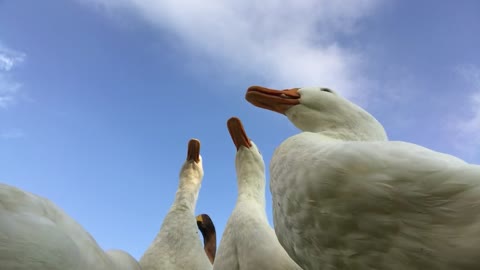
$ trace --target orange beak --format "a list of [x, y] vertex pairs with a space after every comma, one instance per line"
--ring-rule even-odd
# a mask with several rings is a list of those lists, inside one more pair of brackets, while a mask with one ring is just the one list
[[240, 147], [240, 146], [244, 146], [248, 148], [252, 147], [251, 146], [250, 140], [248, 138], [241, 122], [240, 119], [239, 119], [235, 117], [231, 117], [227, 122], [227, 127], [229, 131], [231, 137], [237, 149], [237, 152]]
[[199, 159], [200, 153], [200, 141], [196, 139], [191, 139], [188, 144], [187, 157], [187, 161], [195, 161], [197, 164], [200, 160], [200, 157]]
[[282, 90], [276, 90], [263, 87], [259, 86], [252, 86], [248, 88], [246, 95], [246, 100], [256, 106], [262, 108], [274, 111], [283, 114], [290, 108], [300, 103], [300, 95], [298, 92], [299, 88], [295, 88]]

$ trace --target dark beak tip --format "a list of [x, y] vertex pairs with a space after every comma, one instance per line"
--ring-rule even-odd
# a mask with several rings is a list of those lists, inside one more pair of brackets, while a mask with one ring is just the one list
[[188, 160], [192, 160], [196, 162], [197, 164], [200, 160], [200, 141], [197, 139], [191, 139], [188, 144], [187, 159]]

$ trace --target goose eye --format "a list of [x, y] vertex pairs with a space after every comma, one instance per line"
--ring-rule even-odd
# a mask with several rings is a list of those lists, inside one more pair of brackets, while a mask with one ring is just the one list
[[322, 88], [319, 90], [326, 92], [332, 93], [332, 90], [331, 90], [327, 88]]

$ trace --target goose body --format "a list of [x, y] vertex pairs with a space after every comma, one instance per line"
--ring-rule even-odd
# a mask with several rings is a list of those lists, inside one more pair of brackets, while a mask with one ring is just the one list
[[274, 270], [301, 269], [288, 255], [278, 241], [274, 231], [269, 225], [265, 209], [265, 179], [263, 158], [254, 143], [248, 139], [238, 119], [233, 118], [229, 120], [229, 129], [234, 142], [237, 147], [236, 163], [238, 190], [237, 202], [224, 230], [214, 265], [214, 270], [241, 270], [270, 269]]
[[422, 269], [480, 269], [480, 166], [469, 164], [455, 157], [441, 153], [410, 143], [388, 140], [382, 126], [367, 112], [328, 89], [322, 88], [305, 88], [280, 91], [253, 86], [247, 93], [247, 99], [255, 105], [284, 114], [303, 132], [287, 139], [276, 149], [270, 164], [270, 187], [272, 194], [275, 231], [282, 245], [291, 257], [304, 269], [386, 269], [399, 270]]
[[153, 241], [140, 260], [140, 264], [143, 270], [157, 270], [164, 269], [173, 270], [177, 269], [182, 270], [203, 270], [212, 269], [212, 265], [204, 251], [198, 232], [196, 217], [194, 213], [200, 187], [203, 177], [203, 170], [201, 157], [199, 153], [200, 143], [196, 140], [190, 140], [187, 160], [183, 165], [180, 172], [179, 188], [178, 188], [174, 202], [164, 220], [159, 233]]
[[61, 209], [49, 200], [11, 186], [0, 184], [0, 269], [5, 270], [83, 270], [87, 269], [98, 270], [141, 270], [137, 261], [127, 253], [119, 250], [112, 250], [105, 252], [101, 249], [91, 235]]

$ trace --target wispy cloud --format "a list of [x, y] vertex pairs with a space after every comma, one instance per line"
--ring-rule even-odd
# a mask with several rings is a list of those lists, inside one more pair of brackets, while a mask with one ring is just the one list
[[82, 0], [102, 7], [112, 15], [119, 11], [126, 12], [133, 11], [161, 30], [170, 32], [181, 40], [183, 45], [193, 53], [213, 58], [227, 69], [257, 76], [265, 83], [273, 87], [286, 87], [316, 85], [324, 85], [334, 88], [347, 95], [351, 95], [354, 90], [365, 83], [362, 79], [362, 67], [365, 63], [360, 52], [337, 43], [338, 35], [348, 35], [355, 33], [359, 20], [371, 14], [381, 2], [376, 0], [348, 0], [340, 1], [318, 0], [287, 0], [283, 1], [273, 0], [258, 1], [254, 0], [234, 1], [217, 0], [205, 2], [182, 0], [166, 0], [162, 1], [146, 0]]
[[22, 130], [18, 129], [8, 129], [1, 132], [0, 133], [0, 138], [5, 139], [17, 139], [24, 138], [26, 135]]
[[12, 79], [10, 74], [12, 69], [16, 66], [24, 61], [26, 56], [25, 53], [20, 52], [12, 50], [4, 46], [0, 43], [0, 109], [5, 109], [15, 104], [19, 91], [21, 84]]
[[0, 70], [5, 71], [9, 71], [17, 64], [23, 62], [25, 58], [25, 54], [23, 53], [17, 52], [9, 49], [0, 45]]
[[480, 67], [472, 65], [468, 65], [457, 68], [457, 72], [463, 79], [469, 87], [469, 91], [468, 102], [469, 106], [466, 111], [466, 115], [464, 117], [455, 119], [458, 134], [458, 138], [461, 143], [461, 149], [471, 154], [480, 146]]

